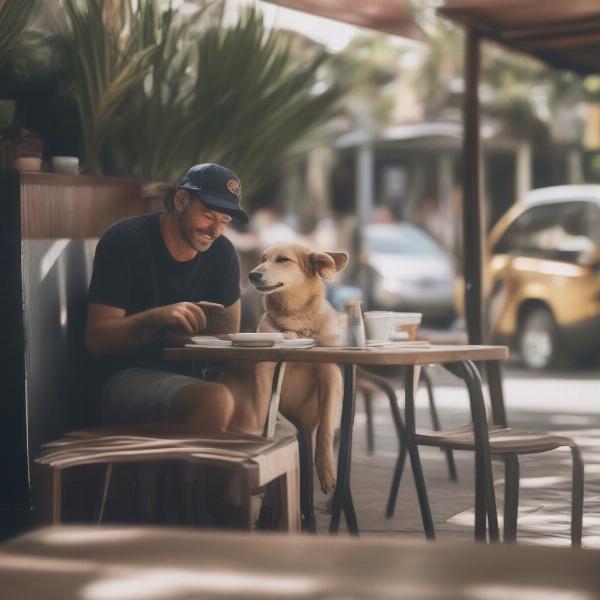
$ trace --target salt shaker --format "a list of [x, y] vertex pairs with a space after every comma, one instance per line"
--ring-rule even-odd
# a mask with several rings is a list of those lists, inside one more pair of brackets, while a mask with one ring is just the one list
[[361, 301], [359, 300], [349, 300], [344, 303], [344, 309], [347, 319], [345, 345], [353, 347], [362, 347], [366, 346], [366, 339], [364, 323], [363, 319]]

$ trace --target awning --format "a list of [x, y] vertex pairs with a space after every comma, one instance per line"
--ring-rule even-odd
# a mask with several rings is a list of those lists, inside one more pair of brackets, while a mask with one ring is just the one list
[[407, 0], [284, 0], [265, 0], [271, 3], [280, 5], [292, 9], [348, 23], [353, 25], [377, 30], [377, 31], [404, 37], [418, 38], [420, 30], [415, 23]]
[[600, 2], [596, 0], [446, 0], [439, 9], [439, 13], [477, 32], [488, 39], [492, 39], [512, 49], [530, 54], [557, 68], [572, 70], [581, 74], [600, 73]]

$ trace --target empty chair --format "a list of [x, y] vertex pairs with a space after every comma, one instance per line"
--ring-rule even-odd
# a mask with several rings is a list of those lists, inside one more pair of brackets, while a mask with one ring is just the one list
[[[490, 426], [483, 422], [486, 439], [479, 439], [474, 427], [475, 415], [472, 423], [458, 429], [425, 432], [416, 432], [414, 421], [414, 391], [417, 381], [411, 385], [407, 382], [405, 400], [406, 411], [412, 415], [405, 428], [398, 411], [395, 416], [399, 437], [400, 448], [388, 501], [388, 517], [393, 515], [400, 481], [407, 452], [406, 446], [412, 444], [438, 447], [449, 450], [469, 450], [485, 455], [488, 451], [492, 456], [502, 458], [505, 466], [504, 533], [504, 542], [516, 541], [519, 497], [519, 455], [545, 452], [562, 447], [570, 448], [572, 459], [571, 541], [574, 546], [581, 546], [583, 506], [584, 467], [580, 449], [574, 441], [566, 436], [512, 429], [508, 427], [504, 406], [499, 366], [491, 361], [487, 366], [488, 380], [492, 404], [493, 422]], [[422, 472], [414, 472], [417, 488], [426, 488]], [[426, 532], [430, 524], [421, 504]], [[460, 376], [460, 371], [451, 365], [445, 365], [448, 369]], [[395, 394], [389, 384], [387, 394]], [[481, 397], [479, 405], [486, 411]], [[476, 493], [483, 493], [487, 490], [476, 490]]]

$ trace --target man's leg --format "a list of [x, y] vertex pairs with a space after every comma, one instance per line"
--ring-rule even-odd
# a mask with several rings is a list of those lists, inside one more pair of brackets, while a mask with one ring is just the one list
[[151, 422], [170, 420], [189, 426], [203, 433], [214, 433], [226, 430], [234, 409], [233, 398], [227, 387], [220, 383], [204, 381], [195, 377], [156, 370], [132, 368], [117, 373], [107, 381], [103, 389], [101, 410], [103, 424], [121, 424]]
[[171, 399], [169, 411], [169, 420], [189, 426], [195, 430], [207, 433], [225, 431], [230, 421], [234, 411], [234, 400], [232, 394], [225, 385], [215, 382], [199, 381], [181, 388]]

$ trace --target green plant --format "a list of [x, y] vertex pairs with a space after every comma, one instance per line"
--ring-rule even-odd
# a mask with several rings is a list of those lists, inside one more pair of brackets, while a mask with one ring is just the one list
[[157, 48], [153, 44], [140, 50], [136, 43], [140, 22], [132, 18], [133, 12], [131, 0], [123, 0], [119, 17], [112, 23], [107, 23], [104, 11], [104, 0], [87, 0], [84, 7], [76, 0], [64, 0], [71, 27], [65, 39], [66, 52], [69, 62], [68, 70], [72, 83], [72, 88], [79, 112], [82, 128], [85, 171], [100, 171], [100, 157], [103, 146], [133, 118], [135, 107], [130, 101], [130, 95], [141, 83], [147, 75], [151, 60]]
[[169, 10], [163, 13], [160, 22], [160, 33], [153, 42], [163, 49], [154, 56], [151, 85], [139, 85], [141, 101], [134, 118], [120, 136], [120, 147], [130, 149], [125, 155], [134, 161], [126, 168], [146, 178], [168, 181], [176, 180], [193, 162], [222, 162], [235, 170], [244, 182], [244, 194], [250, 194], [268, 183], [293, 148], [331, 115], [341, 91], [336, 87], [327, 87], [319, 93], [314, 89], [320, 79], [320, 68], [328, 58], [325, 52], [316, 48], [299, 59], [277, 31], [266, 31], [262, 17], [255, 9], [242, 13], [235, 25], [227, 26], [212, 13], [204, 13], [203, 23], [175, 24]]
[[[214, 26], [205, 31], [198, 41], [195, 86], [191, 107], [194, 115], [199, 116], [195, 129], [190, 130], [190, 139], [195, 159], [226, 163], [236, 171], [245, 183], [245, 192], [250, 194], [269, 183], [294, 147], [319, 125], [331, 116], [341, 91], [319, 79], [319, 70], [329, 57], [323, 50], [314, 48], [296, 58], [289, 43], [284, 43], [277, 31], [266, 32], [261, 14], [252, 8], [241, 15], [236, 25], [232, 27]], [[324, 89], [320, 94], [314, 90], [319, 81]]]
[[190, 111], [189, 107], [193, 84], [189, 65], [193, 63], [193, 42], [198, 33], [197, 27], [208, 6], [204, 6], [185, 19], [177, 18], [177, 14], [170, 6], [162, 12], [156, 0], [146, 0], [139, 3], [133, 16], [140, 26], [135, 28], [136, 39], [130, 42], [140, 50], [156, 47], [157, 51], [153, 53], [148, 74], [131, 95], [131, 101], [135, 106], [135, 115], [125, 128], [114, 138], [111, 148], [117, 171], [138, 175], [147, 180], [166, 178], [181, 167], [181, 159], [177, 150], [180, 146], [178, 138], [188, 125]]
[[37, 0], [0, 0], [0, 68], [3, 67], [11, 61], [21, 39], [21, 37], [28, 24], [37, 2]]

